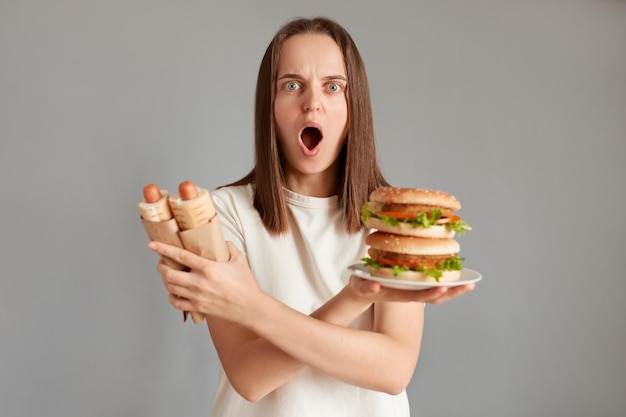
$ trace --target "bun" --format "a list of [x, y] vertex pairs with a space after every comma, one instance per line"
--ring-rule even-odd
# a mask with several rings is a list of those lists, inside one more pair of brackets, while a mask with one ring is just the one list
[[444, 207], [454, 210], [458, 210], [462, 207], [460, 201], [450, 194], [437, 190], [413, 188], [381, 187], [373, 191], [370, 195], [369, 201], [380, 203], [395, 204], [420, 204]]
[[386, 267], [376, 268], [369, 267], [368, 270], [370, 275], [390, 279], [414, 281], [433, 282], [449, 282], [458, 281], [461, 275], [461, 271], [455, 270], [448, 270], [442, 271], [442, 276], [437, 280], [433, 277], [417, 271], [410, 270], [406, 271], [402, 271], [399, 275], [395, 275], [394, 270], [391, 268]]
[[370, 247], [381, 250], [412, 255], [440, 255], [455, 254], [459, 252], [460, 247], [457, 241], [451, 238], [427, 238], [399, 235], [377, 231], [367, 236], [365, 241]]
[[414, 227], [410, 224], [401, 222], [394, 226], [389, 225], [384, 221], [378, 218], [370, 217], [363, 223], [368, 227], [382, 232], [399, 234], [399, 235], [429, 238], [452, 238], [455, 236], [455, 232], [449, 229], [444, 225], [434, 225], [427, 228], [421, 227]]
[[362, 222], [374, 232], [365, 237], [369, 258], [365, 259], [367, 268], [372, 276], [390, 279], [429, 282], [443, 282], [460, 280], [463, 258], [457, 257], [460, 247], [455, 238], [455, 231], [472, 230], [453, 213], [461, 207], [461, 203], [452, 195], [439, 190], [415, 188], [381, 187], [371, 192], [368, 200], [362, 207]]

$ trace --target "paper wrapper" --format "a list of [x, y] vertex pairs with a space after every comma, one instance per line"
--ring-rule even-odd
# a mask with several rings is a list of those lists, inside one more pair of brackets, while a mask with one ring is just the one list
[[[143, 226], [150, 240], [168, 244], [182, 248], [184, 247], [179, 234], [179, 228], [175, 218], [170, 219], [172, 220], [155, 222], [149, 221], [142, 219]], [[186, 267], [170, 258], [166, 257], [162, 257], [163, 263], [176, 270], [186, 270]], [[185, 322], [188, 316], [188, 312], [183, 312], [183, 318]]]
[[[191, 229], [179, 232], [184, 248], [204, 258], [216, 261], [223, 262], [228, 261], [230, 257], [219, 221], [216, 213], [209, 222]], [[205, 317], [203, 314], [191, 312], [192, 320], [197, 324], [203, 321]]]
[[229, 260], [229, 254], [217, 215], [216, 214], [210, 222], [200, 226], [195, 227], [191, 229], [179, 232], [184, 248], [204, 258], [221, 262], [225, 262]]
[[[146, 232], [151, 241], [156, 241], [183, 248], [183, 244], [178, 233], [179, 231], [178, 226], [175, 219], [173, 217], [171, 220], [160, 222], [152, 222], [141, 219]], [[163, 262], [174, 269], [181, 270], [187, 269], [186, 267], [179, 263], [167, 257], [163, 257]]]

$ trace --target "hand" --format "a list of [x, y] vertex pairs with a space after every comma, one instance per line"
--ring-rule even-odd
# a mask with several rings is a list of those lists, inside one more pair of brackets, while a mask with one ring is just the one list
[[169, 296], [169, 301], [176, 309], [184, 311], [191, 311], [224, 318], [235, 319], [244, 314], [251, 297], [260, 291], [245, 259], [231, 242], [227, 242], [230, 258], [228, 262], [215, 262], [199, 256], [187, 250], [158, 242], [150, 242], [148, 247], [163, 257], [170, 258], [187, 267], [188, 271], [175, 270], [161, 260], [157, 267]]
[[349, 286], [355, 297], [359, 298], [364, 302], [421, 302], [431, 304], [440, 304], [444, 302], [460, 296], [474, 289], [475, 285], [474, 283], [450, 287], [436, 287], [420, 290], [408, 290], [394, 289], [382, 286], [379, 282], [368, 280], [352, 275], [350, 279]]

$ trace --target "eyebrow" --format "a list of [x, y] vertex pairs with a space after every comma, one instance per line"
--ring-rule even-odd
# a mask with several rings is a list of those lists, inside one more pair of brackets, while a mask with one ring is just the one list
[[[288, 79], [303, 79], [303, 76], [293, 73], [287, 73], [277, 78], [277, 80]], [[338, 74], [339, 75], [331, 75], [323, 77], [321, 78], [324, 80], [335, 80], [339, 79], [340, 80], [347, 81], [347, 80], [346, 76]]]

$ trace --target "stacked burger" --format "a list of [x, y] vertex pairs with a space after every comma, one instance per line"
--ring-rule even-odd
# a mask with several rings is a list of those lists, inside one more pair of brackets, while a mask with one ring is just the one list
[[368, 201], [362, 208], [362, 221], [368, 227], [377, 230], [366, 237], [369, 258], [363, 259], [370, 274], [378, 277], [417, 281], [458, 281], [461, 276], [463, 258], [459, 257], [460, 246], [454, 237], [472, 228], [453, 213], [461, 208], [461, 203], [453, 196], [443, 191], [412, 188], [382, 187], [372, 192]]

